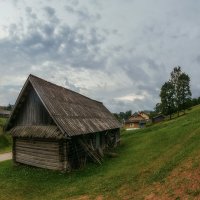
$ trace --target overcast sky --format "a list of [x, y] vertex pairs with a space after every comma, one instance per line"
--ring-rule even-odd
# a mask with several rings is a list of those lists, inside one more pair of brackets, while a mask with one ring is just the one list
[[191, 87], [194, 98], [200, 95], [200, 0], [194, 0], [94, 0], [47, 0], [0, 0], [0, 106], [14, 103], [25, 81], [30, 73], [76, 91], [94, 99], [101, 101], [113, 112], [125, 111], [130, 109], [134, 112], [139, 110], [152, 109], [159, 100], [159, 92], [162, 84], [168, 80], [173, 67], [179, 65], [191, 78]]

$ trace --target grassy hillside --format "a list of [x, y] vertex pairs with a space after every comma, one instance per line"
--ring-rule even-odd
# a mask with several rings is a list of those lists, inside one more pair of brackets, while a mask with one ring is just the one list
[[3, 134], [3, 127], [5, 124], [7, 119], [3, 118], [0, 118], [0, 154], [3, 153], [11, 151], [11, 137], [8, 135]]
[[88, 165], [85, 169], [68, 174], [64, 174], [57, 172], [23, 166], [12, 167], [12, 161], [8, 161], [0, 163], [0, 199], [77, 199], [81, 200], [92, 199], [138, 199], [192, 199], [200, 197], [199, 171], [200, 167], [200, 107], [195, 107], [188, 113], [180, 118], [169, 121], [141, 130], [124, 132], [122, 135], [122, 144], [116, 151], [119, 155], [117, 158], [106, 158], [102, 166]]

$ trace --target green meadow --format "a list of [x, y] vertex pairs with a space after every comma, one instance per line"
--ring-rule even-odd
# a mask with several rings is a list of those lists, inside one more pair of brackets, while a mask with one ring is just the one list
[[[91, 199], [114, 199], [159, 199], [164, 196], [169, 199], [182, 199], [183, 196], [192, 199], [200, 194], [200, 184], [194, 187], [187, 177], [200, 168], [200, 111], [200, 105], [193, 108], [181, 117], [165, 121], [159, 124], [153, 125], [147, 128], [135, 131], [123, 131], [121, 134], [121, 145], [113, 151], [119, 155], [113, 158], [106, 157], [102, 165], [89, 164], [83, 169], [68, 173], [64, 173], [36, 168], [22, 165], [13, 166], [12, 161], [5, 161], [0, 163], [0, 199], [24, 200], [29, 199], [55, 200], [56, 199], [78, 199], [82, 200]], [[3, 136], [0, 137], [0, 148], [4, 149], [1, 145], [5, 143], [1, 141]], [[182, 192], [177, 191], [177, 187], [182, 188]]]

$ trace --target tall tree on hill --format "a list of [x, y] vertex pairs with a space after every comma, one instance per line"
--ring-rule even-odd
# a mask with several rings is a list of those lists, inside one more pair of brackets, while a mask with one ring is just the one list
[[175, 94], [174, 91], [175, 93], [174, 85], [169, 81], [167, 82], [165, 82], [163, 86], [162, 85], [160, 94], [161, 100], [161, 107], [163, 114], [169, 115], [171, 120], [172, 114], [174, 111], [174, 106], [175, 108], [174, 101]]
[[180, 106], [181, 109], [184, 110], [184, 114], [185, 114], [185, 110], [187, 106], [186, 103], [187, 105], [188, 100], [192, 99], [191, 98], [192, 93], [191, 95], [190, 84], [190, 78], [187, 74], [183, 73], [179, 76], [178, 83], [178, 95]]
[[176, 109], [178, 113], [178, 117], [179, 116], [180, 106], [181, 98], [180, 100], [181, 96], [180, 98], [180, 93], [179, 89], [180, 91], [179, 77], [181, 76], [182, 72], [181, 68], [179, 65], [178, 67], [174, 67], [173, 71], [171, 73], [171, 77], [170, 81], [173, 85], [174, 89], [174, 98]]
[[170, 80], [174, 87], [174, 93], [175, 99], [174, 97], [176, 110], [178, 114], [179, 117], [179, 113], [181, 109], [183, 109], [185, 114], [185, 110], [187, 106], [186, 104], [188, 103], [191, 98], [190, 83], [190, 77], [182, 71], [180, 66], [176, 67], [175, 67], [171, 73], [171, 78]]

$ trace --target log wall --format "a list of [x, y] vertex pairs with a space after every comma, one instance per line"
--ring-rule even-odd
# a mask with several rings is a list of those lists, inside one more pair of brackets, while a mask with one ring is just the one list
[[47, 141], [33, 140], [27, 139], [15, 138], [15, 146], [13, 154], [15, 155], [14, 160], [15, 158], [14, 162], [21, 163], [38, 167], [43, 168], [57, 170], [66, 170], [67, 166], [67, 161], [65, 158], [66, 155], [64, 151], [67, 148], [63, 145], [67, 143], [56, 141]]

